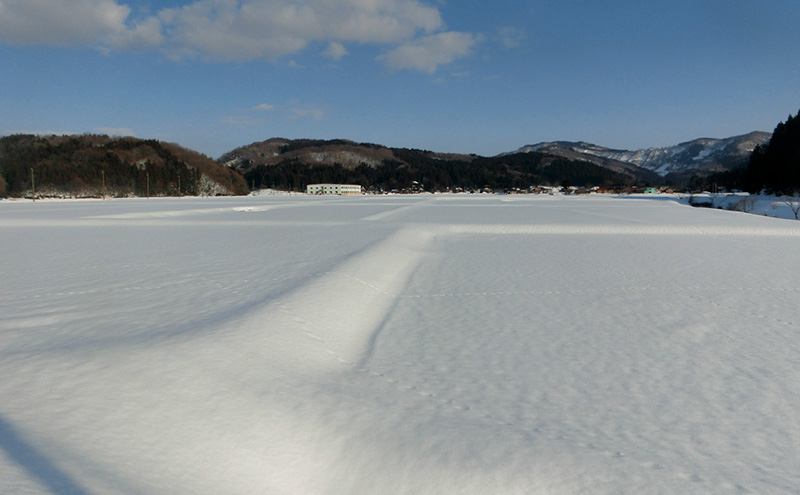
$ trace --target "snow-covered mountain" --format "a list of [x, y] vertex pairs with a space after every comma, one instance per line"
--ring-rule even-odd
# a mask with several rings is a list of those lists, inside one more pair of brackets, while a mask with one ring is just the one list
[[543, 152], [567, 156], [574, 159], [578, 155], [582, 155], [588, 160], [594, 162], [592, 156], [630, 164], [650, 170], [662, 176], [673, 174], [680, 176], [699, 174], [703, 175], [745, 166], [754, 148], [769, 141], [771, 134], [758, 131], [748, 134], [721, 139], [701, 138], [668, 147], [636, 150], [619, 150], [607, 148], [584, 142], [569, 142], [565, 141], [547, 142], [522, 147], [515, 152]]

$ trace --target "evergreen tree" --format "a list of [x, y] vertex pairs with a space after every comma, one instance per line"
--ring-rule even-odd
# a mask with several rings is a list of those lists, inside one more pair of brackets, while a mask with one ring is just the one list
[[786, 122], [782, 122], [777, 125], [769, 142], [764, 146], [758, 146], [753, 152], [743, 178], [744, 189], [752, 193], [756, 193], [765, 190], [770, 193], [783, 194], [793, 194], [800, 191], [800, 110], [797, 116], [789, 116]]

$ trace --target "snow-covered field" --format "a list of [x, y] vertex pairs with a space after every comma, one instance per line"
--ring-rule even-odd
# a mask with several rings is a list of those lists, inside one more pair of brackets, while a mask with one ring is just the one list
[[767, 195], [751, 195], [747, 193], [721, 193], [717, 194], [703, 193], [701, 194], [681, 194], [674, 197], [684, 204], [702, 204], [706, 207], [744, 212], [759, 215], [780, 218], [797, 220], [795, 213], [800, 207], [800, 196], [789, 196], [779, 197]]
[[277, 196], [239, 198], [40, 202], [0, 202], [0, 494], [553, 494], [800, 493], [800, 222], [683, 205], [673, 199], [431, 195], [348, 198]]

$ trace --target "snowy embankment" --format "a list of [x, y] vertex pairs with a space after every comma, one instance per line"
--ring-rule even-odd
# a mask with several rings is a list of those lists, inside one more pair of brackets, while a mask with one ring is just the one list
[[0, 306], [0, 492], [6, 494], [148, 494], [601, 493], [800, 493], [800, 388], [798, 293], [800, 222], [681, 205], [674, 200], [594, 197], [433, 196], [343, 198], [286, 196], [236, 198], [0, 203], [3, 295]]
[[746, 193], [702, 193], [700, 194], [681, 194], [676, 196], [682, 204], [693, 204], [697, 206], [743, 212], [770, 217], [797, 220], [797, 214], [800, 207], [800, 197], [796, 196], [753, 195]]

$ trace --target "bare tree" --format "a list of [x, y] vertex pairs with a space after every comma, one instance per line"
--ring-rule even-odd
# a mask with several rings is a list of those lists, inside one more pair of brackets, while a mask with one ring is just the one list
[[796, 219], [800, 220], [800, 191], [796, 191], [791, 195], [786, 195], [782, 197], [782, 202], [790, 208]]

